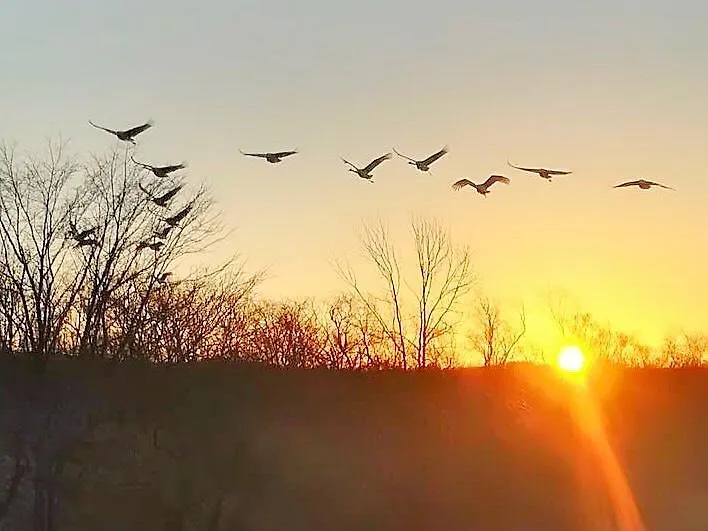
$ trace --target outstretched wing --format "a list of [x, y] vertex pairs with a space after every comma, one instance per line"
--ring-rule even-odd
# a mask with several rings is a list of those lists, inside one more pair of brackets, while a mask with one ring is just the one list
[[150, 170], [154, 170], [156, 168], [152, 166], [151, 165], [139, 162], [134, 159], [133, 155], [131, 155], [131, 160], [136, 164], [146, 169]]
[[273, 153], [274, 156], [281, 158], [289, 156], [295, 154], [299, 153], [298, 152], [297, 150], [293, 150], [289, 151], [286, 151]]
[[93, 228], [86, 229], [77, 234], [76, 238], [79, 240], [83, 240], [94, 234], [97, 231], [98, 227], [91, 227]]
[[459, 190], [465, 186], [473, 186], [474, 184], [473, 182], [468, 179], [464, 178], [464, 179], [459, 180], [452, 184], [452, 188], [455, 190]]
[[246, 156], [257, 157], [266, 158], [268, 154], [264, 153], [246, 153], [239, 149], [239, 150], [242, 154]]
[[182, 163], [178, 164], [159, 167], [155, 168], [160, 172], [165, 173], [169, 173], [173, 172], [177, 170], [184, 169], [186, 168], [186, 164]]
[[430, 156], [422, 162], [426, 165], [430, 165], [431, 164], [449, 152], [448, 151], [447, 145], [441, 149], [441, 150]]
[[164, 202], [169, 200], [175, 196], [183, 187], [183, 185], [179, 185], [164, 194], [156, 199], [157, 201]]
[[117, 131], [98, 125], [89, 120], [89, 124], [96, 128], [113, 134], [117, 134]]
[[641, 184], [641, 180], [636, 180], [634, 181], [630, 181], [619, 184], [614, 186], [614, 188], [624, 187], [633, 186], [637, 186]]
[[649, 181], [645, 181], [646, 183], [654, 186], [658, 186], [666, 189], [675, 190], [674, 188], [664, 185], [660, 183]]
[[484, 187], [488, 187], [497, 182], [502, 182], [500, 183], [508, 184], [510, 183], [510, 179], [504, 176], [500, 175], [491, 175], [483, 184]]
[[166, 238], [173, 227], [169, 225], [166, 226], [166, 227], [161, 230], [163, 231], [155, 231], [154, 234], [159, 238]]
[[507, 162], [510, 167], [524, 171], [532, 172], [537, 173], [541, 171], [543, 170], [539, 168], [520, 167], [520, 166], [513, 165], [511, 162], [507, 161]]
[[391, 153], [386, 153], [386, 154], [379, 157], [375, 159], [366, 166], [363, 170], [364, 172], [368, 173], [371, 171], [380, 164], [386, 160], [390, 159], [392, 157]]
[[546, 170], [546, 173], [549, 175], [565, 175], [573, 173], [571, 171], [551, 170]]
[[359, 171], [359, 170], [355, 165], [343, 158], [341, 160], [345, 163], [353, 168], [354, 170]]
[[191, 210], [194, 204], [190, 203], [179, 212], [176, 214], [168, 218], [166, 218], [163, 220], [171, 224], [177, 223], [183, 219]]
[[142, 125], [124, 131], [125, 134], [131, 137], [133, 137], [143, 132], [153, 126], [154, 122], [151, 120]]
[[417, 162], [419, 162], [414, 159], [402, 154], [399, 152], [394, 148], [393, 147], [393, 151], [399, 156], [410, 161], [415, 163]]

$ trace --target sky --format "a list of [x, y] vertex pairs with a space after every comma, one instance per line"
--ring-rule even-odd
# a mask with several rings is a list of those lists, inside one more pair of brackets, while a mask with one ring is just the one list
[[[155, 164], [188, 161], [190, 181], [208, 184], [232, 233], [210, 260], [238, 251], [252, 268], [268, 268], [269, 276], [261, 291], [270, 297], [327, 297], [345, 288], [330, 263], [336, 258], [356, 259], [360, 224], [383, 219], [396, 235], [396, 245], [411, 247], [407, 232], [412, 214], [433, 217], [450, 230], [454, 243], [471, 247], [480, 287], [511, 312], [523, 302], [529, 315], [529, 333], [541, 339], [549, 332], [547, 292], [564, 291], [581, 308], [652, 345], [667, 334], [708, 329], [707, 132], [708, 50], [708, 4], [703, 2], [615, 1], [575, 2], [514, 0], [491, 2], [448, 0], [416, 5], [404, 0], [314, 1], [148, 0], [92, 1], [13, 0], [3, 8], [0, 30], [0, 137], [29, 150], [41, 149], [47, 138], [62, 135], [76, 152], [106, 152], [117, 142], [86, 124], [88, 119], [118, 130], [154, 119], [155, 127], [141, 135], [135, 157]], [[373, 186], [346, 171], [341, 156], [361, 166], [393, 148], [421, 159], [445, 145], [451, 150], [424, 175], [398, 158], [377, 167]], [[452, 192], [451, 183], [464, 177], [480, 182], [494, 172], [511, 177], [511, 186], [496, 185], [486, 199], [470, 188]], [[506, 166], [507, 158], [516, 164], [573, 170], [550, 183]], [[293, 148], [301, 152], [278, 165], [243, 157], [238, 150], [263, 151]], [[613, 185], [636, 177], [657, 180], [678, 190], [612, 189]]]

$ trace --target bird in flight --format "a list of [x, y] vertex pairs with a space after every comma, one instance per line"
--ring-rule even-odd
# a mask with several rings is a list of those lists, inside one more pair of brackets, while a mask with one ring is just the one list
[[156, 252], [160, 250], [165, 244], [161, 241], [152, 242], [148, 241], [142, 241], [137, 244], [137, 251], [141, 251], [141, 250], [149, 248]]
[[71, 237], [77, 241], [85, 240], [90, 236], [95, 235], [95, 233], [99, 228], [95, 226], [85, 230], [79, 231], [73, 221], [69, 220], [69, 222]]
[[152, 172], [156, 177], [160, 178], [164, 178], [168, 176], [168, 174], [178, 170], [186, 168], [186, 164], [184, 163], [172, 165], [162, 166], [154, 166], [136, 161], [131, 154], [131, 160], [136, 164]]
[[569, 171], [554, 170], [542, 168], [531, 168], [515, 166], [511, 162], [507, 161], [509, 166], [516, 169], [529, 172], [536, 173], [541, 177], [548, 180], [550, 183], [552, 176], [559, 175], [567, 175], [573, 172]]
[[491, 175], [486, 181], [480, 184], [476, 184], [467, 179], [462, 179], [452, 184], [452, 188], [455, 190], [459, 190], [465, 186], [471, 186], [475, 188], [477, 192], [485, 197], [489, 192], [490, 187], [497, 182], [508, 184], [510, 183], [510, 179], [501, 175]]
[[186, 217], [193, 207], [193, 203], [189, 203], [189, 204], [176, 214], [172, 216], [167, 218], [162, 219], [169, 225], [173, 227], [177, 225], [180, 221]]
[[614, 188], [626, 187], [631, 186], [637, 186], [641, 189], [645, 190], [649, 189], [653, 186], [656, 186], [675, 191], [675, 189], [671, 187], [658, 183], [641, 179], [640, 180], [630, 181], [619, 184], [613, 187]]
[[166, 284], [168, 280], [168, 276], [169, 277], [173, 275], [173, 273], [169, 271], [165, 272], [156, 277], [156, 281], [161, 284]]
[[74, 246], [75, 248], [87, 246], [95, 246], [99, 245], [99, 242], [94, 238], [86, 237], [88, 238], [77, 239], [77, 243]]
[[268, 162], [273, 164], [281, 162], [283, 158], [298, 153], [298, 151], [296, 150], [278, 152], [258, 153], [247, 153], [241, 150], [239, 150], [243, 155], [253, 157], [257, 157], [264, 158]]
[[171, 199], [182, 189], [184, 185], [178, 185], [162, 195], [157, 197], [152, 196], [150, 192], [139, 183], [139, 188], [148, 195], [150, 196], [152, 202], [157, 205], [161, 207], [166, 207]]
[[358, 174], [362, 178], [368, 180], [369, 182], [373, 182], [373, 177], [371, 173], [377, 166], [386, 160], [389, 160], [392, 156], [390, 152], [375, 159], [369, 163], [366, 167], [362, 168], [358, 168], [354, 165], [348, 161], [342, 158], [342, 161], [351, 167], [348, 171]]
[[161, 231], [155, 231], [154, 233], [155, 237], [162, 239], [166, 238], [173, 228], [173, 226], [169, 225], [165, 226]]
[[119, 140], [131, 143], [135, 145], [136, 144], [134, 137], [153, 126], [154, 122], [151, 120], [142, 125], [131, 128], [132, 129], [118, 131], [109, 129], [105, 127], [96, 124], [89, 120], [89, 124], [94, 127], [110, 133], [116, 136]]
[[399, 156], [409, 161], [409, 164], [416, 166], [419, 171], [425, 172], [429, 171], [430, 165], [449, 152], [447, 146], [446, 146], [434, 154], [423, 160], [416, 160], [412, 158], [402, 154], [394, 148], [393, 151]]

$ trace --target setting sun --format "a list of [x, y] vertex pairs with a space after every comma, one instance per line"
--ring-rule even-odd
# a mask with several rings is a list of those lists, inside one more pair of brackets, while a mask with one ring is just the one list
[[559, 368], [565, 371], [574, 373], [579, 372], [583, 369], [585, 361], [582, 351], [576, 346], [568, 346], [561, 349], [558, 359], [558, 364]]

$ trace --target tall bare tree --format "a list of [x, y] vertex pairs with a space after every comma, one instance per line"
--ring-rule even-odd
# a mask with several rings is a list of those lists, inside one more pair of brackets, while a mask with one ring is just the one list
[[[169, 202], [155, 203], [151, 194], [156, 180], [145, 189], [142, 183], [150, 173], [130, 160], [129, 148], [116, 150], [82, 165], [66, 155], [66, 144], [51, 141], [46, 154], [17, 157], [15, 149], [5, 144], [0, 146], [0, 300], [4, 303], [0, 312], [0, 345], [3, 350], [23, 350], [42, 360], [57, 352], [75, 352], [83, 356], [97, 356], [132, 348], [135, 332], [146, 319], [145, 307], [158, 278], [186, 255], [201, 251], [224, 236], [206, 189], [202, 186], [192, 193], [181, 189]], [[141, 302], [132, 318], [131, 326], [118, 337], [111, 317], [110, 305], [131, 293], [139, 293]], [[171, 177], [158, 180], [157, 185], [173, 189], [184, 184]], [[181, 212], [180, 220], [174, 218], [175, 212]]]
[[[337, 264], [338, 272], [376, 319], [392, 344], [396, 365], [405, 369], [411, 366], [423, 368], [439, 360], [431, 359], [431, 353], [440, 353], [432, 344], [452, 332], [453, 317], [462, 298], [471, 288], [475, 280], [471, 265], [470, 253], [466, 247], [457, 248], [452, 245], [449, 235], [437, 222], [413, 218], [410, 229], [413, 237], [415, 280], [409, 283], [402, 273], [397, 252], [391, 241], [387, 227], [380, 223], [374, 228], [364, 225], [361, 241], [366, 256], [386, 286], [383, 296], [374, 296], [362, 289], [351, 266]], [[408, 302], [407, 295], [414, 300]]]
[[49, 144], [45, 158], [29, 155], [23, 160], [17, 160], [15, 149], [5, 144], [0, 145], [0, 266], [3, 306], [4, 343], [6, 348], [30, 352], [40, 361], [45, 360], [56, 347], [63, 325], [87, 274], [86, 270], [72, 271], [64, 265], [70, 260], [71, 249], [62, 233], [74, 203], [69, 192], [69, 185], [78, 175], [79, 168], [75, 161], [65, 155], [65, 143], [54, 142]]
[[481, 297], [477, 303], [476, 316], [477, 326], [470, 339], [475, 350], [481, 355], [484, 366], [503, 365], [509, 362], [517, 353], [520, 346], [520, 342], [526, 333], [526, 318], [523, 306], [519, 313], [519, 325], [514, 327], [505, 319], [501, 315], [499, 306], [486, 297]]
[[[217, 219], [208, 216], [212, 203], [204, 187], [185, 198], [176, 196], [171, 205], [159, 206], [154, 204], [151, 197], [143, 191], [142, 181], [150, 172], [130, 161], [127, 147], [125, 151], [117, 150], [102, 158], [96, 157], [85, 170], [85, 181], [78, 194], [85, 199], [81, 211], [77, 213], [86, 225], [98, 228], [97, 244], [84, 252], [78, 266], [88, 270], [88, 281], [82, 297], [82, 306], [75, 328], [78, 335], [78, 352], [82, 355], [96, 355], [111, 349], [116, 355], [133, 348], [135, 331], [146, 321], [145, 307], [152, 291], [157, 287], [156, 279], [172, 267], [180, 257], [203, 249], [218, 238], [220, 229]], [[140, 294], [140, 301], [130, 327], [123, 334], [117, 344], [111, 344], [110, 302], [129, 295]], [[164, 221], [170, 214], [190, 206], [186, 217], [173, 226]], [[158, 181], [162, 185], [172, 189], [177, 184], [172, 176]]]

